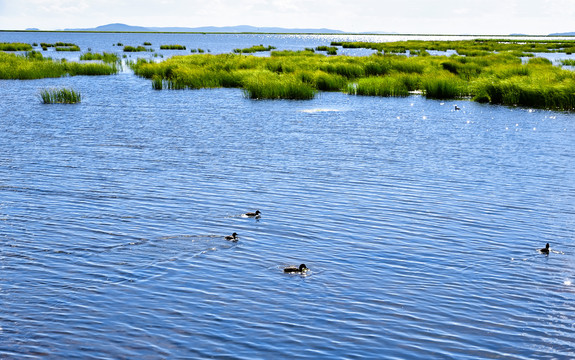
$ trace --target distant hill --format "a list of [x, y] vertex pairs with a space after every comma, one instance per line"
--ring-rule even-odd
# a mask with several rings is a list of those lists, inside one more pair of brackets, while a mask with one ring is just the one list
[[114, 32], [214, 32], [237, 33], [344, 33], [343, 31], [323, 28], [319, 29], [295, 29], [275, 27], [257, 27], [245, 25], [220, 27], [211, 26], [203, 27], [148, 27], [134, 26], [118, 23], [99, 26], [95, 28], [71, 29], [64, 29], [64, 31], [91, 31]]
[[[115, 24], [110, 24], [99, 26], [95, 28], [91, 29], [80, 29], [87, 31], [100, 31], [123, 32], [146, 32], [153, 31], [146, 27], [134, 26], [118, 23], [113, 23]], [[71, 29], [65, 29], [68, 30], [73, 30]]]
[[564, 33], [557, 33], [549, 34], [549, 36], [575, 36], [575, 32], [568, 32]]

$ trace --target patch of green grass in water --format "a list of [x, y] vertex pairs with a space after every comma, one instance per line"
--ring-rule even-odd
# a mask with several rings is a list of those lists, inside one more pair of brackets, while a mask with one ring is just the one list
[[561, 65], [566, 66], [575, 66], [575, 59], [562, 59], [564, 60], [560, 60]]
[[104, 52], [100, 54], [101, 53], [94, 53], [88, 52], [86, 53], [85, 53], [80, 56], [80, 60], [87, 61], [99, 60], [104, 62], [107, 63], [114, 63], [119, 61], [119, 59], [118, 55], [111, 53]]
[[57, 51], [62, 51], [77, 52], [81, 51], [80, 47], [79, 47], [75, 45], [73, 46], [56, 46], [55, 49]]
[[0, 51], [30, 51], [33, 49], [31, 45], [30, 44], [20, 43], [0, 43]]
[[242, 49], [238, 48], [233, 50], [234, 53], [248, 53], [263, 52], [270, 51], [274, 49], [276, 49], [276, 47], [269, 45], [271, 46], [266, 47], [260, 44], [261, 45], [255, 45], [251, 47]]
[[172, 44], [174, 45], [161, 45], [160, 48], [162, 50], [186, 50], [186, 47], [182, 45], [176, 44]]
[[338, 48], [333, 46], [318, 46], [313, 50], [318, 51], [323, 51], [327, 52], [328, 55], [337, 55], [337, 52]]
[[[422, 50], [418, 50], [421, 56], [388, 55], [377, 53], [370, 56], [328, 56], [310, 51], [272, 51], [269, 57], [244, 56], [232, 54], [176, 56], [159, 63], [143, 60], [133, 63], [132, 67], [136, 75], [151, 79], [155, 76], [163, 79], [162, 88], [175, 89], [191, 89], [207, 87], [241, 87], [248, 98], [284, 99], [299, 99], [312, 98], [317, 91], [342, 91], [357, 95], [376, 96], [402, 96], [415, 91], [427, 97], [441, 99], [472, 98], [476, 101], [507, 105], [569, 110], [575, 108], [575, 76], [573, 72], [552, 65], [550, 61], [540, 58], [532, 57], [526, 64], [510, 46], [517, 46], [520, 50], [525, 44], [506, 44], [504, 52], [492, 53], [485, 49], [485, 43], [477, 42], [474, 48], [484, 54], [479, 56], [433, 56]], [[429, 42], [431, 47], [440, 47], [438, 42]], [[535, 44], [538, 49], [542, 44]]]
[[123, 47], [123, 51], [126, 52], [138, 52], [153, 51], [143, 46], [139, 46], [135, 47], [133, 46], [127, 45]]
[[56, 61], [49, 58], [44, 58], [40, 52], [32, 51], [22, 55], [18, 55], [0, 52], [0, 79], [18, 79], [23, 80], [32, 79], [51, 78], [67, 76], [86, 75], [107, 75], [116, 74], [118, 71], [116, 64], [94, 63], [85, 63], [69, 62], [65, 60]]
[[250, 99], [277, 99], [300, 100], [307, 100], [312, 99], [317, 91], [311, 86], [303, 82], [294, 75], [280, 75], [270, 72], [262, 71], [253, 73], [244, 79], [243, 84], [244, 95]]
[[40, 92], [40, 96], [42, 103], [47, 104], [73, 104], [81, 102], [81, 94], [73, 89], [62, 88], [58, 89], [44, 89]]

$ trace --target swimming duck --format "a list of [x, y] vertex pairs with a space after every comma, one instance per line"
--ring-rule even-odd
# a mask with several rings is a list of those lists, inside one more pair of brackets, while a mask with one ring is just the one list
[[549, 247], [550, 247], [549, 243], [546, 243], [546, 247], [538, 250], [540, 251], [540, 252], [545, 254], [549, 254]]
[[305, 264], [301, 264], [299, 267], [293, 266], [289, 266], [285, 268], [284, 269], [284, 273], [300, 273], [302, 274], [310, 270], [307, 268]]
[[238, 241], [237, 235], [238, 234], [234, 232], [232, 235], [225, 236], [225, 239], [229, 241]]
[[254, 211], [256, 212], [250, 212], [243, 214], [243, 216], [250, 217], [260, 217], [261, 212], [258, 210]]
[[460, 109], [456, 104], [454, 108], [456, 111], [460, 110]]

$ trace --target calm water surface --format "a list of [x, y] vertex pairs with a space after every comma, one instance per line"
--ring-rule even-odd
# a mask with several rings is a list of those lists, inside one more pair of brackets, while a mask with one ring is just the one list
[[[575, 357], [575, 165], [575, 116], [571, 113], [483, 105], [467, 101], [434, 101], [416, 95], [405, 98], [354, 97], [338, 93], [321, 93], [312, 101], [255, 101], [244, 98], [241, 90], [153, 91], [149, 82], [126, 72], [111, 77], [86, 77], [0, 82], [0, 359], [15, 359], [304, 358], [467, 359], [567, 359]], [[84, 100], [78, 105], [41, 105], [37, 92], [51, 86], [70, 86], [80, 91]], [[281, 267], [304, 262], [312, 271], [306, 276], [283, 274]], [[259, 221], [238, 216], [256, 209], [263, 211]], [[536, 252], [548, 242], [552, 245], [549, 257]], [[237, 231], [240, 240], [233, 244], [222, 237]]]

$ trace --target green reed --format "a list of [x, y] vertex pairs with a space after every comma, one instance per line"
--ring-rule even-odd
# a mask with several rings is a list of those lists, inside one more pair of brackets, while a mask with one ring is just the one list
[[163, 81], [162, 77], [158, 75], [154, 75], [152, 78], [152, 88], [155, 90], [162, 90], [163, 88]]
[[109, 75], [117, 73], [118, 70], [115, 64], [93, 63], [85, 63], [69, 62], [65, 60], [56, 61], [49, 58], [45, 58], [38, 52], [32, 51], [22, 55], [17, 55], [0, 52], [0, 79], [35, 79], [57, 77], [83, 75]]
[[45, 43], [43, 42], [39, 44], [42, 47], [73, 47], [77, 46], [76, 44], [72, 43], [59, 42], [53, 43]]
[[310, 84], [316, 89], [322, 91], [340, 91], [346, 88], [348, 84], [348, 79], [343, 76], [335, 74], [329, 74], [324, 72], [319, 69], [312, 74]]
[[468, 95], [467, 85], [463, 80], [456, 76], [450, 75], [438, 76], [427, 76], [422, 79], [422, 89], [426, 97], [437, 99], [454, 99]]
[[139, 46], [135, 47], [133, 46], [127, 45], [123, 47], [123, 51], [126, 52], [140, 52], [151, 51], [151, 50], [143, 46]]
[[72, 45], [74, 46], [55, 46], [55, 50], [58, 51], [62, 51], [77, 52], [81, 51], [80, 47], [76, 45]]
[[58, 103], [65, 104], [73, 104], [81, 102], [81, 94], [73, 89], [61, 88], [59, 89], [44, 89], [40, 92], [40, 96], [41, 100], [44, 104], [54, 104]]
[[33, 49], [31, 45], [30, 44], [20, 43], [0, 43], [0, 51], [30, 51]]
[[[567, 110], [575, 109], [575, 73], [547, 64], [526, 64], [527, 74], [515, 72], [515, 75], [503, 76], [499, 73], [495, 72], [488, 76], [478, 79], [471, 84], [475, 101], [506, 105], [516, 105], [530, 107]], [[514, 74], [507, 71], [506, 74]]]
[[233, 50], [234, 53], [248, 53], [263, 52], [270, 51], [274, 49], [276, 49], [276, 47], [272, 46], [271, 45], [266, 47], [260, 44], [261, 45], [255, 45], [251, 47], [247, 48], [242, 48], [244, 49], [238, 48]]
[[332, 42], [331, 46], [341, 46], [345, 48], [363, 48], [370, 49], [385, 53], [406, 53], [408, 49], [411, 53], [417, 51], [442, 51], [455, 50], [459, 55], [474, 56], [484, 56], [488, 54], [507, 52], [513, 52], [517, 56], [523, 56], [529, 53], [565, 52], [575, 48], [575, 40], [523, 40], [495, 39], [475, 39], [473, 40], [443, 41], [435, 41], [413, 40], [381, 43], [369, 42]]
[[280, 75], [265, 71], [261, 71], [252, 74], [244, 79], [243, 84], [244, 95], [250, 99], [276, 99], [305, 100], [312, 99], [317, 91], [311, 86], [303, 82], [293, 75]]
[[177, 44], [174, 44], [170, 45], [161, 45], [160, 48], [162, 50], [186, 50], [186, 47], [182, 45]]
[[327, 52], [328, 55], [337, 55], [337, 52], [338, 48], [333, 46], [318, 46], [313, 50], [318, 51], [323, 51]]
[[452, 99], [467, 97], [478, 101], [498, 104], [543, 107], [557, 109], [573, 109], [573, 101], [569, 91], [575, 87], [574, 73], [552, 65], [550, 61], [533, 56], [526, 64], [510, 50], [500, 53], [488, 53], [482, 56], [432, 56], [428, 54], [420, 56], [387, 55], [379, 53], [369, 56], [329, 56], [309, 51], [272, 51], [269, 57], [248, 56], [232, 54], [176, 56], [159, 63], [143, 60], [139, 60], [131, 65], [136, 75], [155, 80], [154, 88], [177, 89], [189, 89], [223, 87], [242, 88], [248, 98], [270, 98], [303, 99], [311, 97], [318, 91], [343, 91], [357, 95], [382, 96], [405, 96], [411, 92], [418, 92], [429, 98]]
[[88, 61], [95, 60], [99, 60], [108, 63], [114, 63], [119, 61], [119, 58], [117, 54], [105, 52], [101, 53], [94, 53], [88, 52], [86, 53], [85, 53], [80, 56], [80, 60]]
[[409, 91], [405, 83], [397, 77], [386, 76], [388, 77], [372, 77], [359, 79], [356, 83], [348, 83], [347, 93], [355, 95], [374, 96], [379, 96], [388, 97], [392, 96], [396, 97], [407, 96], [409, 95]]

